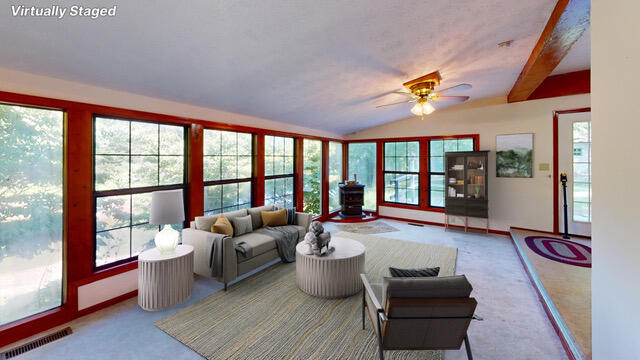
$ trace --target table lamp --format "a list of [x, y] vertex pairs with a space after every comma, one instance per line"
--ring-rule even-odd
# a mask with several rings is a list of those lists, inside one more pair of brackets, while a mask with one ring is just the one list
[[183, 222], [185, 218], [184, 212], [183, 191], [182, 189], [175, 190], [157, 191], [152, 193], [149, 223], [153, 225], [164, 225], [163, 229], [155, 236], [155, 245], [162, 254], [168, 254], [172, 253], [178, 244], [180, 233], [171, 227], [170, 224]]

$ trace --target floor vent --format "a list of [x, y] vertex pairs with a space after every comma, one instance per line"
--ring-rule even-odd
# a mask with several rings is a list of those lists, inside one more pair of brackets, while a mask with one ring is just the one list
[[423, 224], [413, 223], [408, 223], [408, 225], [410, 225], [420, 227], [424, 227], [424, 226]]
[[10, 359], [31, 350], [66, 336], [72, 334], [72, 329], [69, 327], [66, 328], [51, 334], [46, 335], [40, 338], [7, 351], [0, 354], [0, 360]]

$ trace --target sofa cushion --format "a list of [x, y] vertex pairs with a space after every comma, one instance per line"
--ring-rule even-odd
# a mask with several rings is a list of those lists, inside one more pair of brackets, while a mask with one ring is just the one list
[[195, 217], [195, 221], [196, 229], [210, 232], [213, 225], [216, 221], [219, 215], [220, 214], [215, 214], [217, 215], [212, 215]]
[[242, 209], [238, 210], [229, 212], [222, 213], [229, 219], [230, 223], [234, 218], [246, 216], [248, 215], [247, 210], [248, 209]]
[[253, 228], [252, 227], [252, 222], [250, 214], [245, 216], [233, 218], [232, 221], [235, 236], [239, 236], [243, 234], [252, 232]]
[[[247, 233], [234, 238], [234, 243], [244, 242], [251, 246], [253, 251], [252, 256], [253, 257], [264, 253], [276, 248], [276, 242], [274, 238], [268, 235], [262, 233], [254, 232], [250, 232], [252, 233]], [[251, 258], [251, 257], [246, 257], [238, 252], [237, 254], [239, 263], [247, 260]]]
[[394, 298], [448, 298], [469, 297], [473, 288], [464, 275], [457, 276], [437, 277], [401, 278], [394, 278], [384, 277], [383, 282], [382, 306], [385, 306], [386, 299], [393, 297]]
[[[213, 215], [209, 215], [205, 216], [195, 217], [195, 221], [196, 229], [211, 232], [211, 228], [218, 218], [219, 214], [215, 214]], [[235, 211], [223, 213], [231, 223], [233, 218], [241, 216], [247, 216], [247, 209], [242, 209]]]
[[228, 236], [233, 237], [234, 233], [234, 229], [231, 223], [224, 214], [221, 214], [217, 219], [211, 229], [211, 232], [219, 234], [223, 234]]
[[264, 206], [247, 209], [248, 214], [251, 215], [252, 222], [253, 228], [254, 230], [262, 227], [262, 222], [261, 211], [270, 211], [273, 209], [273, 205], [266, 205]]
[[286, 209], [280, 209], [282, 210], [270, 211], [261, 211], [262, 222], [263, 227], [272, 226], [280, 226], [287, 225]]

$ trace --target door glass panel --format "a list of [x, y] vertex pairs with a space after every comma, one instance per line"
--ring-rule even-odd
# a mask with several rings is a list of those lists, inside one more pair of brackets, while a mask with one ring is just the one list
[[572, 206], [573, 214], [573, 220], [577, 222], [591, 222], [591, 200], [592, 196], [591, 179], [591, 123], [588, 121], [575, 121], [572, 128], [573, 132], [573, 152], [572, 156], [573, 164], [573, 202]]

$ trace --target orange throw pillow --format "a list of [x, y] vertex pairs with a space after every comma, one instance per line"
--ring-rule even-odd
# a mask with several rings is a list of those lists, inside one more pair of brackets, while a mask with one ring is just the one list
[[270, 226], [278, 226], [287, 225], [287, 216], [286, 209], [280, 209], [282, 210], [270, 211], [261, 211], [261, 215], [263, 223], [263, 227]]
[[233, 237], [234, 233], [233, 226], [224, 214], [221, 214], [216, 220], [216, 221], [213, 225], [211, 230], [215, 233], [229, 235], [227, 236]]

